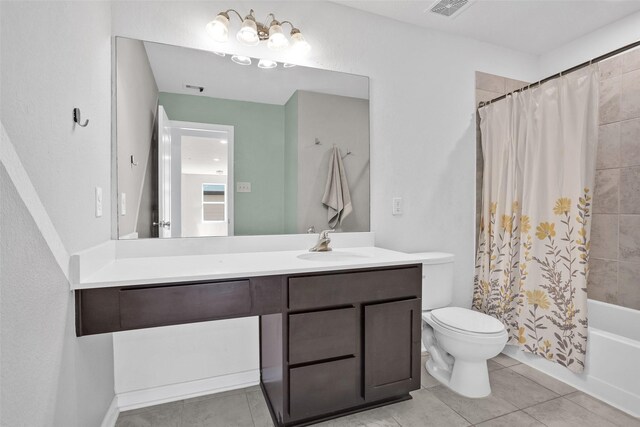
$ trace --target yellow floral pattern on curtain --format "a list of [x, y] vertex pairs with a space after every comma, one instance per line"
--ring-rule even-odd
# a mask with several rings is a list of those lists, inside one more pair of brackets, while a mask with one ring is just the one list
[[[521, 345], [527, 351], [554, 361], [574, 371], [581, 371], [584, 367], [584, 361], [587, 323], [586, 312], [575, 306], [576, 293], [584, 293], [586, 299], [586, 281], [588, 273], [588, 258], [590, 243], [588, 239], [591, 201], [590, 190], [585, 188], [584, 193], [574, 205], [569, 197], [557, 198], [553, 211], [555, 216], [541, 222], [532, 230], [530, 217], [519, 210], [519, 202], [512, 202], [511, 214], [501, 215], [498, 228], [496, 224], [497, 202], [491, 202], [488, 221], [481, 219], [481, 233], [478, 247], [473, 302], [473, 308], [502, 320], [509, 333], [509, 344]], [[541, 282], [528, 286], [527, 281], [529, 268], [532, 262], [541, 272]], [[540, 257], [532, 255], [534, 247], [543, 253]]]
[[584, 368], [587, 339], [587, 277], [589, 272], [590, 228], [598, 126], [598, 69], [592, 65], [521, 92], [479, 109], [482, 151], [484, 160], [482, 198], [483, 202], [478, 242], [472, 308], [495, 317], [504, 324], [509, 334], [508, 343], [580, 373]]

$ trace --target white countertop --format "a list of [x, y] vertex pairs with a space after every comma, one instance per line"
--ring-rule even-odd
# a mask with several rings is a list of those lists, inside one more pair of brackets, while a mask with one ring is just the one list
[[304, 250], [195, 255], [119, 258], [115, 259], [74, 285], [74, 289], [84, 289], [173, 282], [228, 279], [233, 278], [341, 270], [421, 263], [427, 254], [409, 254], [375, 247], [338, 248], [329, 253], [312, 253], [319, 257], [328, 256], [330, 261], [322, 258], [311, 260], [298, 258], [301, 255], [306, 256], [311, 253]]

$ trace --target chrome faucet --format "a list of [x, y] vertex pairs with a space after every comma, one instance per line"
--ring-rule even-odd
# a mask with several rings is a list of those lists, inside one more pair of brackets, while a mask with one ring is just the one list
[[327, 229], [329, 230], [324, 230], [320, 232], [316, 245], [308, 250], [311, 252], [324, 252], [333, 250], [328, 246], [331, 241], [329, 237], [329, 232], [336, 231], [332, 229]]

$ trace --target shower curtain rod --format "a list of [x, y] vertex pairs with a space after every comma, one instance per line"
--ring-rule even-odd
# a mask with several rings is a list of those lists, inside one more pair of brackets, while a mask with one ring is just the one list
[[480, 102], [477, 110], [497, 101], [501, 100], [514, 93], [530, 89], [532, 87], [539, 86], [544, 83], [551, 80], [562, 76], [569, 73], [573, 72], [590, 65], [596, 63], [634, 48], [640, 46], [640, 40], [610, 52], [597, 57], [573, 67], [548, 77], [537, 82], [500, 96], [485, 102]]

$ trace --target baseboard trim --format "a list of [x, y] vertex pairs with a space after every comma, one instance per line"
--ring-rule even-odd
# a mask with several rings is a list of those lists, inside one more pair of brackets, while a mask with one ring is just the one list
[[118, 403], [117, 396], [114, 396], [113, 400], [108, 408], [106, 413], [101, 424], [101, 427], [115, 427], [120, 412], [118, 407]]
[[260, 378], [259, 369], [198, 380], [144, 389], [120, 393], [116, 395], [118, 408], [120, 412], [201, 396], [235, 389], [248, 387], [259, 384]]

